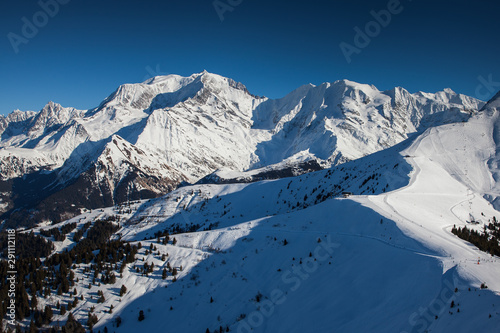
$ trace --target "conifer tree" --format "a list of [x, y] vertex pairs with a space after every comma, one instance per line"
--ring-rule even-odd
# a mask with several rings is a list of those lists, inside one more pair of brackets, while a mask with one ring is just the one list
[[31, 306], [32, 310], [36, 310], [38, 302], [35, 293], [33, 293], [31, 300]]
[[120, 296], [122, 296], [127, 292], [127, 288], [123, 285], [122, 284], [120, 291]]

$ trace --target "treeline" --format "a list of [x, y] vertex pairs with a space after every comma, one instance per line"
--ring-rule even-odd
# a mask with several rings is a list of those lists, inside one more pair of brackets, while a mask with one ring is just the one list
[[73, 236], [73, 241], [75, 242], [79, 242], [83, 236], [84, 234], [88, 229], [91, 225], [91, 222], [88, 222], [84, 224], [82, 228], [76, 231]]
[[[199, 224], [190, 223], [189, 225], [184, 225], [176, 224], [172, 225], [168, 228], [163, 229], [165, 230], [155, 232], [153, 236], [145, 237], [144, 240], [157, 238], [160, 244], [159, 237], [165, 237], [162, 244], [166, 244], [169, 240], [169, 235], [172, 235], [184, 233], [189, 233], [198, 231], [202, 226]], [[209, 227], [203, 230], [211, 230], [218, 225], [218, 222], [214, 224], [210, 223]]]
[[45, 230], [43, 229], [40, 230], [40, 233], [42, 236], [49, 237], [53, 236], [55, 241], [63, 241], [66, 239], [66, 235], [74, 229], [76, 228], [77, 224], [76, 222], [75, 222], [63, 225], [60, 229], [57, 227]]
[[473, 244], [483, 251], [491, 254], [492, 255], [500, 256], [500, 224], [494, 217], [492, 222], [486, 226], [485, 224], [483, 232], [479, 232], [471, 229], [469, 229], [465, 226], [462, 228], [456, 228], [455, 225], [452, 229], [452, 233], [456, 235], [460, 238], [465, 240]]
[[[28, 233], [24, 233], [16, 232], [15, 239], [15, 243], [16, 255], [20, 258], [39, 257], [37, 258], [49, 256], [52, 251], [54, 247], [52, 243], [41, 236], [36, 235], [32, 232]], [[7, 232], [2, 232], [0, 235], [0, 250], [3, 258], [7, 258], [8, 242], [8, 236]]]
[[[80, 264], [91, 264], [84, 268], [85, 272], [93, 274], [91, 285], [115, 283], [117, 274], [121, 274], [128, 263], [134, 262], [139, 247], [119, 240], [110, 240], [111, 236], [118, 230], [119, 226], [113, 223], [114, 219], [95, 221], [92, 227], [90, 223], [83, 225], [87, 235], [76, 244], [72, 249], [50, 255], [54, 245], [43, 237], [32, 234], [16, 233], [16, 252], [18, 256], [16, 263], [16, 267], [18, 279], [15, 292], [17, 317], [20, 321], [26, 318], [31, 319], [31, 324], [28, 331], [33, 331], [51, 323], [54, 312], [63, 315], [75, 308], [79, 302], [83, 300], [83, 295], [77, 295], [75, 274], [73, 270]], [[55, 305], [48, 306], [38, 309], [38, 299], [48, 297], [53, 294], [69, 296], [69, 301]], [[5, 277], [0, 282], [0, 300], [8, 300], [9, 284]], [[67, 331], [71, 327], [78, 327], [83, 333], [83, 329], [70, 314], [67, 324], [63, 328], [58, 328], [54, 331]], [[10, 269], [6, 260], [0, 260], [0, 276], [7, 277], [7, 273]], [[7, 312], [8, 302], [3, 301], [0, 307], [0, 315], [2, 319]], [[53, 228], [58, 230], [61, 234], [71, 232], [76, 226], [71, 224], [63, 229]], [[2, 249], [7, 247], [7, 235], [0, 235]], [[90, 329], [98, 319], [94, 315], [87, 325]], [[58, 232], [50, 231], [52, 236]], [[46, 257], [45, 261], [39, 260]]]
[[95, 222], [92, 227], [87, 232], [87, 236], [83, 239], [77, 243], [75, 247], [78, 252], [81, 249], [91, 248], [93, 250], [97, 249], [101, 245], [105, 244], [109, 239], [113, 233], [119, 229], [119, 226], [111, 223], [112, 219], [110, 218], [106, 220], [99, 220]]
[[[16, 308], [17, 317], [21, 320], [35, 312], [35, 307], [37, 303], [37, 297], [43, 294], [47, 284], [44, 280], [48, 277], [47, 271], [43, 267], [42, 262], [39, 257], [31, 256], [18, 256], [15, 263], [15, 267], [17, 272], [17, 277], [15, 290]], [[8, 275], [7, 272], [12, 270], [8, 261], [0, 260], [0, 276], [3, 276], [0, 280], [0, 299], [5, 301], [1, 302], [0, 311], [0, 315], [2, 319], [7, 312], [9, 287], [11, 282], [7, 279]], [[17, 234], [17, 240], [24, 239], [22, 240], [30, 239], [37, 245], [40, 240], [39, 236], [34, 236], [31, 234]], [[40, 325], [46, 321], [46, 317], [39, 314], [37, 316], [41, 322]], [[33, 251], [39, 253], [44, 252], [44, 248]], [[31, 299], [28, 295], [29, 291], [32, 294]], [[33, 244], [28, 248], [33, 249]], [[41, 245], [45, 248], [46, 244]], [[41, 237], [46, 243], [47, 241]], [[50, 310], [46, 313], [50, 314]], [[25, 243], [22, 241], [19, 243]]]

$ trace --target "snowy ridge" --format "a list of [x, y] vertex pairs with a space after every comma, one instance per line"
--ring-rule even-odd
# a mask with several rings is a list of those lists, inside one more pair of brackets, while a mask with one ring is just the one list
[[[1, 119], [13, 128], [7, 126], [1, 141], [1, 148], [16, 147], [32, 149], [42, 153], [50, 153], [49, 159], [55, 160], [51, 165], [61, 166], [75, 148], [85, 140], [97, 142], [116, 134], [144, 149], [160, 151], [169, 155], [169, 162], [175, 167], [198, 167], [198, 162], [193, 156], [200, 151], [185, 152], [182, 146], [189, 142], [194, 147], [202, 145], [201, 140], [208, 138], [222, 147], [209, 147], [211, 154], [204, 154], [206, 158], [215, 155], [229, 165], [229, 157], [238, 164], [230, 166], [243, 171], [257, 163], [263, 166], [280, 162], [298, 153], [306, 152], [320, 159], [328, 160], [339, 154], [345, 155], [347, 159], [354, 159], [392, 145], [418, 129], [424, 120], [429, 124], [436, 114], [444, 113], [435, 123], [460, 121], [466, 118], [467, 114], [482, 107], [485, 103], [447, 90], [435, 94], [421, 93], [411, 94], [402, 88], [380, 93], [375, 87], [344, 80], [324, 84], [317, 87], [311, 85], [303, 86], [278, 101], [253, 97], [242, 84], [207, 72], [185, 77], [171, 75], [153, 78], [139, 84], [126, 84], [121, 86], [95, 109], [84, 111], [63, 107], [51, 102], [36, 114], [17, 111]], [[26, 122], [22, 133], [14, 132], [14, 124]], [[194, 178], [206, 175], [206, 171], [182, 170], [191, 172]], [[240, 146], [224, 156], [220, 153], [236, 144]], [[206, 169], [214, 172], [214, 161]], [[215, 133], [210, 136], [202, 130], [206, 129]], [[177, 141], [179, 136], [187, 137], [182, 141]]]
[[[141, 330], [213, 331], [228, 327], [233, 332], [348, 331], [393, 332], [444, 331], [468, 332], [472, 331], [493, 332], [500, 326], [500, 258], [485, 253], [449, 232], [454, 225], [480, 231], [493, 217], [500, 218], [500, 213], [482, 196], [494, 194], [496, 181], [491, 162], [496, 159], [495, 125], [498, 121], [498, 111], [489, 109], [474, 116], [466, 122], [433, 127], [393, 147], [338, 166], [290, 178], [244, 184], [203, 184], [182, 187], [160, 198], [131, 203], [131, 207], [119, 206], [88, 212], [64, 223], [82, 223], [118, 214], [123, 222], [118, 232], [123, 239], [143, 246], [134, 265], [130, 263], [115, 284], [87, 287], [92, 277], [83, 273], [84, 265], [75, 270], [79, 279], [76, 290], [86, 296], [74, 311], [78, 320], [85, 322], [89, 306], [94, 306], [99, 321], [94, 329], [112, 328], [118, 332], [134, 332]], [[154, 233], [175, 228], [194, 228], [194, 232], [175, 233], [176, 243], [159, 244]], [[161, 280], [161, 270], [168, 265], [181, 269], [175, 283], [172, 276]], [[132, 265], [141, 266], [146, 262], [155, 264], [155, 271], [149, 276], [138, 274]], [[100, 289], [104, 290], [106, 301], [101, 304], [90, 298]], [[151, 245], [169, 257], [144, 253]], [[115, 291], [123, 284], [131, 291], [120, 298]], [[57, 252], [71, 246], [71, 240], [56, 244]], [[470, 213], [481, 221], [477, 226], [469, 223]], [[112, 324], [117, 315], [123, 319], [119, 328]], [[145, 313], [145, 321], [136, 320], [140, 309]], [[66, 316], [55, 315], [55, 320], [64, 320]], [[347, 198], [341, 198], [344, 192], [353, 193]], [[49, 302], [56, 302], [59, 296], [53, 296]], [[107, 311], [112, 304], [114, 308], [112, 315]], [[483, 283], [489, 287], [485, 290], [479, 287]]]
[[496, 109], [500, 107], [500, 90], [483, 108], [483, 110], [492, 109]]
[[[187, 77], [171, 75], [152, 78], [142, 83], [122, 85], [96, 108], [85, 111], [67, 108], [51, 102], [38, 113], [16, 112], [0, 119], [2, 134], [0, 142], [0, 176], [8, 184], [3, 194], [3, 210], [9, 214], [17, 209], [16, 194], [11, 184], [29, 174], [35, 178], [43, 178], [44, 186], [51, 190], [32, 200], [28, 208], [39, 210], [33, 203], [45, 207], [59, 200], [63, 190], [72, 186], [80, 194], [85, 192], [82, 186], [90, 187], [104, 199], [89, 200], [85, 197], [75, 196], [72, 202], [65, 202], [78, 208], [94, 208], [120, 202], [124, 197], [136, 199], [155, 197], [185, 181], [193, 183], [219, 169], [243, 172], [266, 167], [301, 163], [308, 160], [317, 161], [323, 167], [341, 164], [396, 145], [413, 133], [420, 132], [431, 126], [464, 121], [485, 104], [481, 101], [447, 90], [434, 94], [421, 93], [411, 94], [402, 88], [381, 92], [374, 86], [342, 80], [317, 86], [311, 85], [302, 86], [281, 99], [273, 100], [251, 95], [242, 83], [204, 71]], [[116, 159], [122, 159], [123, 154], [115, 149], [107, 150], [108, 157], [99, 157], [115, 136], [121, 138], [130, 146], [127, 167], [117, 167]], [[115, 189], [119, 182], [131, 195], [117, 197]], [[96, 170], [106, 170], [106, 180], [95, 174]], [[18, 216], [12, 224], [26, 220], [26, 216]], [[141, 173], [141, 184], [135, 183], [136, 173]], [[147, 168], [139, 164], [145, 155]], [[151, 177], [145, 192], [144, 179]], [[37, 218], [54, 219], [53, 215]], [[52, 184], [45, 184], [48, 178]]]
[[463, 95], [458, 95], [450, 91], [434, 94], [411, 94], [402, 88], [397, 88], [382, 93], [372, 86], [359, 84], [346, 80], [331, 83], [326, 83], [317, 87], [310, 85], [302, 87], [280, 100], [264, 103], [257, 108], [254, 127], [271, 130], [274, 135], [270, 141], [261, 143], [258, 147], [257, 154], [264, 157], [268, 156], [274, 164], [299, 152], [308, 152], [315, 157], [337, 164], [346, 160], [352, 160], [394, 145], [407, 138], [408, 134], [415, 132], [423, 127], [467, 119], [471, 112], [481, 107], [484, 103]]

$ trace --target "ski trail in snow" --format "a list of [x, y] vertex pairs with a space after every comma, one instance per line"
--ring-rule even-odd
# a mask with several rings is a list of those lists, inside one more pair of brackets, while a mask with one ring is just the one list
[[[430, 157], [419, 156], [419, 148], [422, 143], [430, 141], [432, 150], [439, 153], [445, 150], [441, 142], [439, 148], [430, 135], [437, 132], [433, 129], [422, 135], [420, 139], [411, 147], [407, 150], [412, 150], [411, 156], [418, 156], [406, 158], [413, 168], [408, 185], [394, 191], [377, 196], [359, 197], [352, 198], [362, 204], [370, 206], [382, 215], [394, 221], [409, 236], [420, 241], [433, 250], [437, 250], [440, 255], [435, 257], [442, 261], [444, 271], [454, 266], [458, 266], [461, 270], [462, 275], [476, 281], [485, 281], [485, 274], [470, 264], [476, 262], [491, 263], [493, 271], [499, 271], [498, 265], [494, 264], [489, 255], [478, 250], [466, 242], [453, 235], [449, 229], [453, 226], [452, 219], [456, 219], [458, 224], [464, 224], [455, 210], [465, 202], [476, 199], [476, 195], [471, 199], [467, 198], [463, 199], [462, 191], [468, 188], [468, 184], [463, 184], [447, 173], [443, 174], [444, 168]], [[441, 186], [446, 191], [440, 192], [440, 188], [434, 190], [433, 186]], [[428, 180], [438, 180], [443, 184], [434, 184]], [[433, 208], [427, 205], [434, 202], [438, 203]], [[440, 205], [448, 205], [441, 209]], [[426, 197], [427, 199], [419, 200]]]
[[468, 199], [468, 198], [462, 201], [461, 201], [455, 205], [450, 208], [450, 212], [461, 222], [463, 222], [458, 215], [454, 212], [455, 208], [456, 208], [466, 202], [474, 200], [476, 197], [476, 196], [473, 192], [472, 194], [472, 199]]
[[358, 234], [352, 234], [339, 232], [335, 234], [344, 236], [353, 237], [357, 237], [362, 238], [369, 239], [381, 242], [392, 247], [403, 250], [413, 253], [425, 256], [427, 256], [435, 258], [440, 258], [437, 256], [429, 252], [429, 253], [414, 249], [405, 247], [404, 246], [389, 242], [383, 239], [371, 236]]

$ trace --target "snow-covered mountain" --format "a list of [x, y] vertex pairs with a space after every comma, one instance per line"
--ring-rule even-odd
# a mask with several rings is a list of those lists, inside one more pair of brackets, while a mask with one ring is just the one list
[[372, 86], [343, 80], [318, 86], [306, 85], [277, 100], [252, 95], [241, 83], [206, 72], [185, 77], [171, 75], [152, 78], [142, 83], [122, 85], [96, 108], [84, 111], [64, 107], [51, 102], [39, 112], [15, 112], [0, 119], [0, 174], [2, 178], [1, 207], [10, 223], [29, 223], [44, 220], [60, 220], [64, 216], [78, 213], [80, 208], [96, 208], [130, 200], [160, 196], [184, 182], [193, 183], [219, 169], [243, 172], [274, 165], [288, 167], [313, 160], [325, 167], [356, 159], [392, 146], [406, 139], [408, 135], [436, 125], [464, 121], [485, 105], [482, 101], [447, 90], [433, 94], [419, 92], [412, 95], [402, 87], [382, 92]]
[[[112, 283], [102, 283], [103, 279], [94, 279], [97, 263], [80, 263], [74, 267], [76, 293], [82, 298], [73, 309], [75, 318], [85, 325], [90, 312], [98, 317], [94, 330], [124, 332], [153, 331], [210, 332], [445, 332], [496, 332], [500, 325], [500, 258], [482, 251], [452, 233], [453, 227], [466, 227], [479, 233], [500, 221], [500, 212], [494, 207], [499, 196], [498, 160], [500, 111], [495, 98], [481, 111], [462, 122], [432, 126], [387, 149], [326, 169], [286, 178], [231, 184], [200, 184], [183, 186], [159, 198], [138, 201], [88, 212], [61, 223], [59, 228], [74, 223], [75, 227], [63, 241], [56, 241], [54, 253], [61, 253], [74, 246], [73, 236], [87, 223], [112, 217], [120, 226], [112, 238], [142, 246], [132, 262], [111, 268], [117, 279]], [[221, 171], [211, 176], [237, 180], [275, 170], [271, 167], [245, 172]], [[71, 303], [72, 293], [38, 298], [40, 306]], [[53, 321], [64, 323], [68, 316], [55, 309]], [[40, 226], [31, 230], [36, 234], [55, 226]], [[122, 285], [126, 287], [124, 295], [118, 292]], [[163, 238], [166, 231], [170, 232], [170, 240]], [[145, 267], [153, 267], [146, 275]]]

